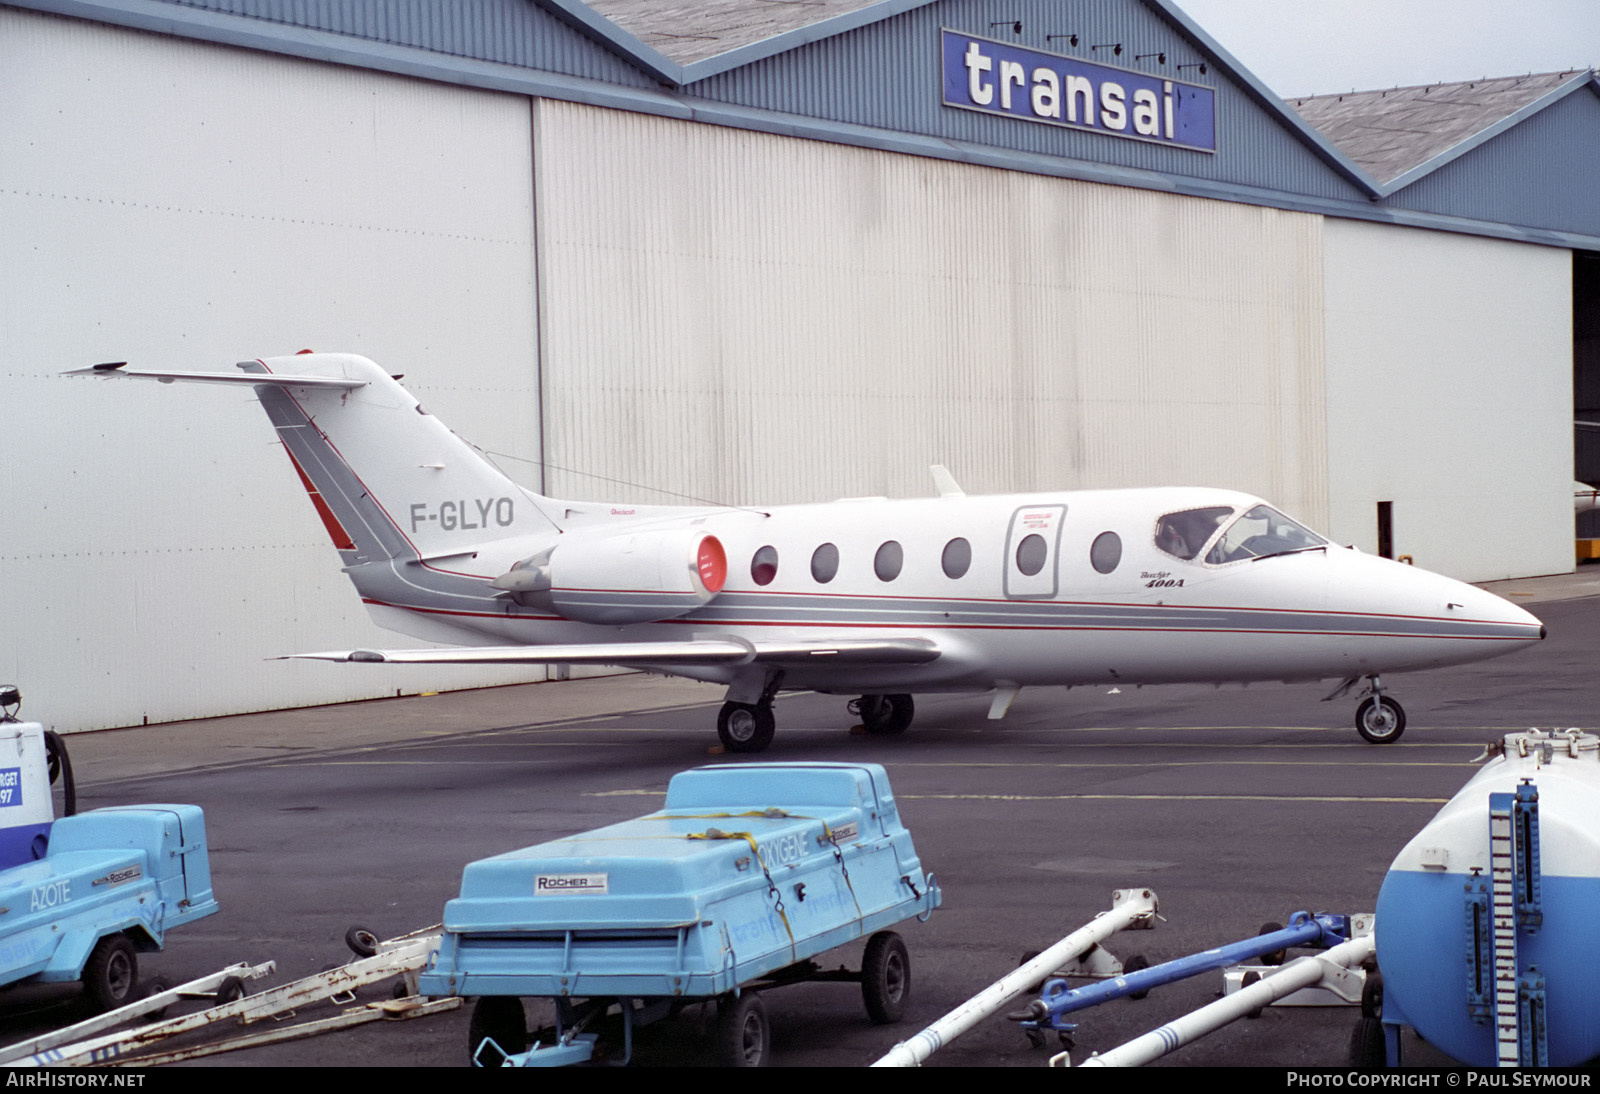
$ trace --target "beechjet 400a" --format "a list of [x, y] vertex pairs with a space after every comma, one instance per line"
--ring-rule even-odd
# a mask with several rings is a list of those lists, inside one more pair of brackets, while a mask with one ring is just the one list
[[522, 489], [431, 415], [378, 365], [357, 355], [311, 353], [243, 362], [238, 373], [150, 372], [103, 364], [74, 374], [253, 386], [373, 619], [388, 630], [466, 648], [336, 651], [293, 656], [357, 663], [576, 663], [638, 668], [727, 686], [716, 729], [730, 752], [761, 752], [774, 736], [773, 699], [784, 688], [856, 695], [851, 707], [870, 733], [899, 733], [912, 721], [914, 693], [993, 691], [990, 718], [1001, 718], [1022, 686], [1340, 680], [1332, 699], [1364, 683], [1355, 728], [1371, 743], [1393, 742], [1405, 729], [1404, 711], [1382, 689], [1380, 674], [1467, 663], [1511, 652], [1544, 637], [1540, 620], [1493, 594], [1454, 580], [1333, 544], [1255, 497], [1215, 488], [1152, 488], [969, 497], [938, 467], [939, 498], [867, 499], [755, 509], [622, 506], [558, 501]]

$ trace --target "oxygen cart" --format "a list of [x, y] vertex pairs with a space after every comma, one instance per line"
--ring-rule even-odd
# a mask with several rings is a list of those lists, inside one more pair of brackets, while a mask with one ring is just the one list
[[64, 743], [38, 723], [13, 718], [21, 697], [13, 685], [0, 686], [0, 986], [31, 979], [41, 982], [82, 982], [89, 1000], [100, 1011], [132, 1002], [137, 992], [137, 953], [161, 950], [167, 931], [218, 911], [211, 888], [204, 820], [201, 808], [191, 805], [145, 805], [97, 810], [55, 819], [51, 782], [62, 780], [68, 814], [76, 807], [73, 776]]
[[[859, 981], [868, 1016], [880, 1024], [900, 1019], [911, 984], [910, 955], [892, 925], [912, 917], [925, 919], [941, 901], [940, 889], [923, 868], [897, 812], [885, 771], [877, 764], [789, 763], [716, 765], [680, 773], [671, 780], [664, 809], [641, 818], [471, 863], [464, 871], [460, 896], [446, 903], [441, 944], [418, 983], [423, 994], [476, 996], [468, 1049], [478, 1065], [536, 1066], [629, 1061], [636, 1027], [673, 1015], [691, 1003], [716, 1003], [715, 1055], [729, 1066], [760, 1066], [769, 1062], [770, 1036], [762, 990], [805, 981]], [[862, 937], [867, 940], [859, 969], [824, 970], [813, 958]], [[529, 1036], [521, 997], [545, 997], [555, 1001], [556, 1024]]]

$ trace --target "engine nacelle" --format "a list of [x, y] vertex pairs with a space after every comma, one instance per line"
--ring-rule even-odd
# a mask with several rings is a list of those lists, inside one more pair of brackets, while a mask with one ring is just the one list
[[495, 587], [509, 591], [520, 605], [550, 610], [572, 621], [609, 625], [624, 625], [678, 618], [706, 604], [723, 589], [727, 574], [726, 553], [718, 538], [703, 531], [682, 528], [603, 536], [571, 533], [550, 549], [516, 564], [511, 571], [494, 581]]

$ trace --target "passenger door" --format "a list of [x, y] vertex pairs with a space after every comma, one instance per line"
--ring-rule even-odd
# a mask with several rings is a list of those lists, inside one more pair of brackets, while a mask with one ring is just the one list
[[1057, 504], [1020, 507], [1013, 514], [1007, 536], [1004, 564], [1004, 593], [1009, 598], [1052, 598], [1058, 592], [1057, 557], [1066, 506]]

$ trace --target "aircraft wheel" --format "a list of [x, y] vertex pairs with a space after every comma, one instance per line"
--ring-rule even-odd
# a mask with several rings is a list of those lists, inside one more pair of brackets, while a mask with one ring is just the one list
[[900, 936], [894, 931], [879, 931], [869, 938], [862, 960], [862, 986], [865, 1008], [873, 1024], [888, 1024], [901, 1020], [911, 987], [911, 972], [908, 952]]
[[765, 1067], [770, 1063], [770, 1027], [764, 1005], [756, 991], [745, 991], [736, 997], [731, 994], [720, 997], [716, 1033], [716, 1054], [720, 1064], [731, 1067]]
[[1354, 724], [1360, 736], [1370, 743], [1379, 744], [1393, 743], [1401, 737], [1406, 727], [1406, 720], [1404, 712], [1400, 705], [1387, 697], [1369, 697], [1358, 708]]
[[727, 702], [722, 707], [718, 717], [717, 728], [719, 738], [726, 751], [740, 753], [755, 753], [763, 751], [770, 745], [775, 731], [775, 719], [770, 706]]
[[115, 1009], [133, 1001], [136, 997], [138, 977], [137, 958], [133, 945], [124, 934], [119, 933], [101, 938], [89, 956], [82, 974], [82, 982], [89, 999], [97, 1012]]
[[878, 696], [864, 696], [860, 701], [860, 710], [867, 733], [875, 735], [892, 735], [903, 733], [910, 725], [914, 716], [914, 700], [908, 693]]

